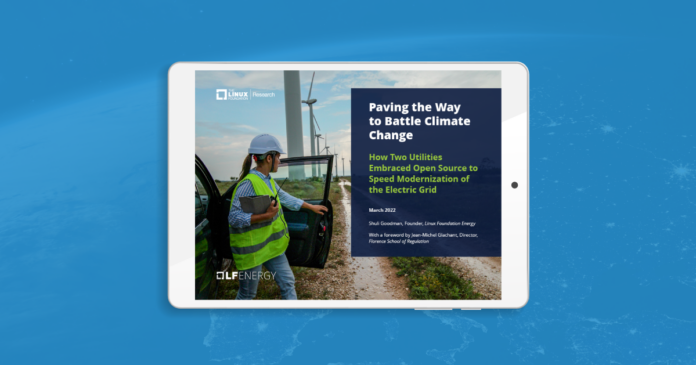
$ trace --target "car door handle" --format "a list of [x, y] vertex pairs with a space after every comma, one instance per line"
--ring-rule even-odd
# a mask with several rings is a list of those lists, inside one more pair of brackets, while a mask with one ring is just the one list
[[319, 236], [322, 237], [323, 237], [326, 231], [326, 223], [325, 225], [324, 220], [323, 220], [321, 221], [320, 222]]
[[200, 232], [208, 223], [208, 221], [206, 217], [203, 221], [196, 226], [195, 230], [195, 234], [201, 233]]

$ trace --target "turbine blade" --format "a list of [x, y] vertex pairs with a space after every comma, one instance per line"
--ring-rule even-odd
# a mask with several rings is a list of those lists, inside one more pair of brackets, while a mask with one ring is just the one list
[[314, 71], [312, 78], [311, 85], [310, 83], [310, 88], [307, 100], [308, 102], [311, 98], [311, 93], [313, 85], [313, 81], [315, 74], [315, 73]]
[[316, 123], [317, 129], [318, 127], [321, 132], [321, 130], [319, 126], [318, 122], [316, 118], [317, 117], [313, 115], [315, 123]]

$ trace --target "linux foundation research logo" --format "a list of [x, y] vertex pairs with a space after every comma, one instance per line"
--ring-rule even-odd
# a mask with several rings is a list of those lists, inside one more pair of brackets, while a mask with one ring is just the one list
[[238, 92], [233, 89], [216, 89], [216, 100], [249, 100], [249, 91]]

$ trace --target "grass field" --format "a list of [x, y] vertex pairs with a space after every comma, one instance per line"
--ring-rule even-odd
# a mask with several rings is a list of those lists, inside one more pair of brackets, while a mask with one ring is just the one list
[[[325, 184], [322, 178], [316, 178], [299, 181], [286, 180], [277, 180], [276, 182], [281, 189], [293, 196], [305, 200], [317, 200], [323, 198], [324, 186]], [[231, 181], [223, 181], [215, 180], [216, 184], [220, 194], [223, 194], [235, 183]], [[340, 194], [340, 188], [337, 183], [332, 182], [330, 192], [334, 192], [337, 188]], [[199, 191], [204, 191], [202, 187], [199, 184]], [[329, 200], [333, 200], [330, 195]]]
[[325, 183], [322, 178], [318, 177], [316, 178], [310, 178], [303, 180], [298, 180], [276, 181], [283, 191], [297, 198], [305, 200], [312, 200], [323, 199], [323, 196]]
[[474, 291], [471, 281], [460, 278], [450, 267], [439, 262], [434, 258], [430, 257], [393, 257], [391, 259], [394, 267], [400, 269], [397, 276], [408, 276], [409, 294], [410, 299], [478, 299], [482, 296]]
[[231, 181], [222, 181], [216, 180], [215, 182], [219, 191], [219, 192], [221, 195], [225, 193], [235, 182]]

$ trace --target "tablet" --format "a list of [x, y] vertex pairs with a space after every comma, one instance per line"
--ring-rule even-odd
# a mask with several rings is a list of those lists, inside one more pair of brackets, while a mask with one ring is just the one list
[[[168, 205], [168, 299], [175, 308], [377, 308], [456, 309], [520, 308], [529, 301], [529, 72], [520, 62], [354, 63], [284, 63], [178, 62], [170, 67], [168, 91]], [[240, 197], [247, 204], [256, 197], [270, 197], [272, 204], [253, 210], [241, 208]], [[195, 177], [195, 201], [189, 194]]]

